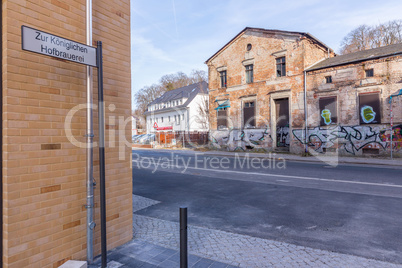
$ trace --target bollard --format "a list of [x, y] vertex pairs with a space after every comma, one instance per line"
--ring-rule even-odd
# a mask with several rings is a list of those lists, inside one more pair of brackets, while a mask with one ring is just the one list
[[188, 266], [188, 262], [187, 243], [187, 207], [180, 207], [180, 268], [187, 268]]

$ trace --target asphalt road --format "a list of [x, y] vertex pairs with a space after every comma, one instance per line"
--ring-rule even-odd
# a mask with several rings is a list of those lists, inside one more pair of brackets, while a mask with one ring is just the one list
[[320, 163], [271, 161], [267, 159], [249, 159], [238, 157], [219, 157], [185, 151], [176, 151], [134, 150], [133, 155], [133, 193], [162, 202], [136, 213], [143, 215], [171, 221], [178, 221], [178, 207], [184, 205], [189, 209], [189, 224], [257, 237], [282, 241], [299, 245], [393, 262], [402, 263], [402, 173], [402, 169], [396, 168], [374, 167], [366, 165], [341, 165], [333, 167]]

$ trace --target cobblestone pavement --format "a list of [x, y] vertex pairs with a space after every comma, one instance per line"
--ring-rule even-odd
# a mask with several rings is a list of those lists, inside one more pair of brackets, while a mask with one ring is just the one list
[[[235, 266], [251, 268], [252, 267], [402, 267], [402, 265], [385, 262], [356, 256], [337, 253], [295, 245], [287, 243], [264, 239], [217, 230], [188, 225], [188, 241], [189, 253], [202, 257], [230, 264]], [[175, 249], [179, 249], [179, 223], [133, 214], [133, 224], [134, 238], [139, 239], [168, 248]], [[134, 199], [141, 200], [143, 207], [147, 205], [154, 205], [157, 201], [149, 199], [144, 199], [134, 195]]]
[[132, 200], [133, 206], [133, 213], [135, 213], [135, 212], [156, 204], [161, 203], [158, 201], [154, 200], [140, 196], [137, 195], [133, 195], [133, 202]]
[[[179, 251], [152, 244], [148, 242], [137, 239], [133, 239], [133, 240], [108, 252], [108, 258], [107, 268], [154, 268], [158, 267], [163, 268], [176, 268], [180, 266], [180, 255]], [[224, 263], [189, 254], [188, 257], [188, 267], [193, 268], [234, 268], [236, 267]], [[88, 268], [101, 268], [101, 258], [97, 257], [93, 264], [89, 265]]]

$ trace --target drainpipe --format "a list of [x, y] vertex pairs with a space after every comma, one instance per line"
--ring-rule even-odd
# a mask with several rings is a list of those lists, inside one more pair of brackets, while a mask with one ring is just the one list
[[[87, 145], [86, 156], [87, 154], [86, 163], [86, 192], [87, 196], [86, 200], [87, 218], [87, 262], [92, 263], [94, 258], [93, 255], [93, 231], [95, 227], [95, 224], [93, 220], [94, 198], [94, 190], [93, 167], [93, 127], [92, 108], [93, 104], [92, 79], [92, 70], [90, 66], [86, 66], [87, 80], [86, 84], [87, 86], [87, 108], [86, 112], [87, 122], [87, 134], [86, 132]], [[86, 44], [92, 47], [92, 0], [86, 0]]]
[[308, 149], [307, 143], [307, 139], [308, 123], [307, 105], [307, 96], [306, 81], [307, 77], [306, 75], [306, 71], [304, 71], [304, 105], [305, 123], [305, 153], [307, 153]]

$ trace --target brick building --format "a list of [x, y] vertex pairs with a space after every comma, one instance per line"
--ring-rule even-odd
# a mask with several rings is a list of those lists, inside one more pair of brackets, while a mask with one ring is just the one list
[[[402, 87], [402, 44], [338, 56], [327, 46], [309, 33], [293, 32], [252, 28], [246, 28], [205, 62], [209, 69], [210, 116], [211, 141], [215, 147], [231, 150], [248, 150], [263, 149], [267, 151], [288, 151], [301, 154], [307, 148], [314, 153], [337, 152], [342, 155], [385, 154], [390, 153], [390, 96]], [[393, 108], [393, 151], [397, 154], [401, 154], [402, 138], [401, 128], [402, 118], [402, 98], [395, 97], [392, 102]]]
[[[3, 267], [57, 267], [69, 259], [86, 260], [86, 150], [71, 143], [66, 133], [67, 127], [78, 142], [85, 143], [86, 125], [85, 109], [78, 110], [72, 119], [71, 128], [65, 126], [67, 114], [77, 105], [86, 103], [86, 66], [72, 62], [21, 50], [21, 29], [23, 25], [85, 44], [86, 40], [86, 1], [33, 0], [11, 1], [2, 1], [1, 12], [2, 18], [1, 22], [2, 38], [1, 46], [2, 134], [2, 245]], [[131, 149], [123, 150], [125, 138], [131, 140], [131, 123], [119, 124], [119, 117], [130, 118], [131, 113], [130, 50], [130, 5], [128, 0], [94, 1], [92, 12], [93, 46], [99, 40], [103, 42], [104, 84], [106, 115], [106, 181], [108, 250], [132, 239], [132, 194]], [[95, 214], [94, 255], [100, 255], [99, 187], [95, 187]], [[94, 148], [94, 179], [99, 182], [99, 171], [98, 148]], [[94, 93], [93, 102], [97, 104], [97, 76], [94, 68]], [[97, 109], [93, 110], [95, 142], [97, 141]]]

